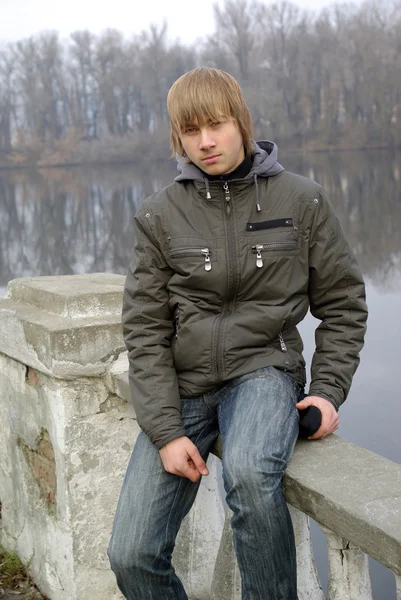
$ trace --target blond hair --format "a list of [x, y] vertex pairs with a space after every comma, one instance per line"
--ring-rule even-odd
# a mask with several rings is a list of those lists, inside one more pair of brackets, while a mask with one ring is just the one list
[[253, 150], [252, 137], [252, 123], [250, 113], [243, 96], [241, 88], [235, 78], [226, 72], [214, 68], [200, 67], [186, 73], [177, 79], [170, 89], [167, 98], [167, 107], [170, 120], [170, 141], [173, 158], [176, 153], [184, 156], [184, 150], [180, 140], [180, 136], [189, 124], [199, 124], [216, 121], [221, 117], [232, 118], [237, 125], [242, 136], [246, 154], [251, 154]]

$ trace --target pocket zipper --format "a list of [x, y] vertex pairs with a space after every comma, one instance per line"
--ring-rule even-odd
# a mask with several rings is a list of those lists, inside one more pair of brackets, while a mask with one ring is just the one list
[[281, 332], [278, 335], [282, 352], [287, 352], [287, 347], [283, 338], [283, 336]]
[[174, 250], [171, 254], [172, 257], [185, 255], [187, 254], [191, 255], [192, 254], [199, 254], [203, 256], [205, 261], [205, 270], [210, 271], [212, 267], [211, 260], [211, 252], [209, 248], [183, 248]]
[[180, 308], [178, 304], [177, 307], [175, 311], [173, 320], [175, 333], [175, 338], [177, 341], [178, 337], [178, 330], [180, 318]]
[[259, 244], [252, 246], [252, 250], [253, 254], [256, 254], [256, 266], [259, 268], [263, 267], [262, 251], [277, 250], [292, 250], [296, 249], [297, 245], [296, 241], [292, 242], [274, 242], [263, 244]]

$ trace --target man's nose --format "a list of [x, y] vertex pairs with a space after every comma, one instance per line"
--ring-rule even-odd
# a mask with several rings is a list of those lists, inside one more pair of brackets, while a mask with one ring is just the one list
[[200, 139], [199, 146], [200, 150], [207, 150], [215, 146], [215, 142], [212, 137], [209, 129], [205, 128], [206, 129], [201, 129], [200, 134]]

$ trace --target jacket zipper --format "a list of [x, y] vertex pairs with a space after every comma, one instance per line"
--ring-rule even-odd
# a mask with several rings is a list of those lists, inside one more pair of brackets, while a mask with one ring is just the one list
[[205, 270], [210, 271], [212, 267], [211, 260], [211, 250], [208, 248], [183, 248], [174, 250], [171, 254], [171, 257], [187, 255], [195, 254], [199, 254], [203, 256], [205, 261]]
[[211, 362], [216, 364], [216, 371], [217, 379], [221, 381], [224, 370], [224, 338], [225, 334], [224, 327], [226, 317], [230, 314], [235, 305], [239, 282], [239, 273], [236, 246], [236, 234], [234, 218], [235, 214], [235, 207], [231, 205], [231, 196], [229, 187], [227, 182], [224, 182], [222, 187], [224, 192], [224, 206], [223, 211], [225, 228], [226, 244], [227, 284], [225, 299], [222, 311], [217, 318], [213, 344], [214, 354]]
[[257, 244], [252, 246], [252, 250], [253, 254], [256, 254], [256, 266], [259, 268], [263, 267], [263, 263], [262, 252], [272, 250], [294, 250], [297, 246], [297, 242], [274, 242], [263, 244]]
[[230, 200], [231, 200], [230, 195], [229, 187], [227, 182], [226, 181], [223, 185], [223, 187], [225, 194], [226, 208], [227, 216], [229, 216], [231, 211]]

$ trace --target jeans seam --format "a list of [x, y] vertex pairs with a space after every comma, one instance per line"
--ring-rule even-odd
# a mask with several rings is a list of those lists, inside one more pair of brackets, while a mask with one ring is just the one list
[[[214, 418], [216, 418], [217, 415], [216, 414], [210, 406], [207, 400], [207, 398], [209, 394], [207, 393], [206, 393], [202, 395], [202, 399], [204, 403], [204, 404], [213, 417]], [[210, 422], [209, 420], [207, 424], [211, 423]]]

